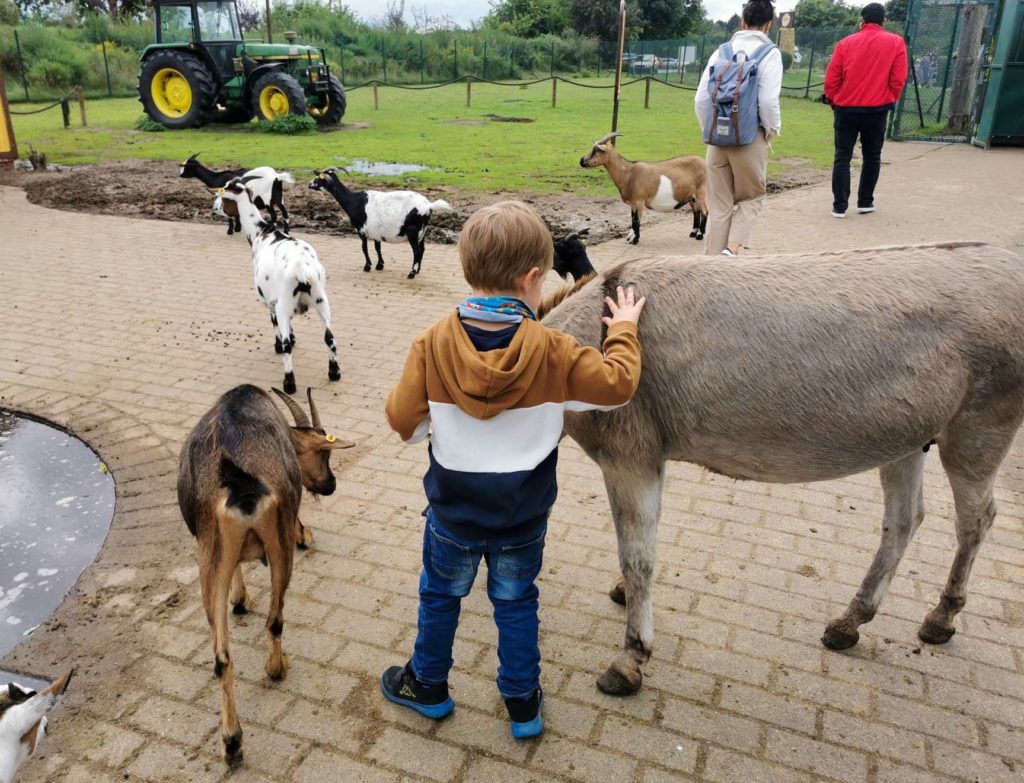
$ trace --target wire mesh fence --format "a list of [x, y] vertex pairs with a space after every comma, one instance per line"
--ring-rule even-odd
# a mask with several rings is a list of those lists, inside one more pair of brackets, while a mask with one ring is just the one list
[[[530, 40], [494, 37], [484, 33], [433, 33], [421, 35], [379, 35], [360, 42], [360, 46], [305, 35], [300, 42], [322, 47], [332, 68], [347, 87], [372, 82], [394, 85], [445, 83], [466, 78], [510, 82], [557, 76], [567, 79], [612, 83], [617, 61], [617, 43], [576, 37], [564, 39], [551, 37]], [[0, 28], [0, 61], [8, 74], [11, 101], [40, 101], [57, 99], [75, 85], [82, 85], [88, 98], [135, 96], [140, 49], [129, 43], [104, 40], [72, 42], [64, 30], [59, 37], [44, 26], [24, 25], [16, 28]], [[678, 39], [627, 41], [622, 63], [624, 79], [646, 78], [694, 90], [707, 59], [730, 36], [724, 32]], [[819, 95], [829, 57], [836, 42], [853, 29], [797, 30], [794, 51], [783, 53], [787, 68], [784, 80], [784, 95], [814, 98]]]
[[911, 0], [905, 34], [908, 44], [908, 82], [895, 111], [890, 132], [894, 138], [960, 141], [967, 141], [973, 129], [978, 98], [993, 27], [998, 15], [998, 0]]

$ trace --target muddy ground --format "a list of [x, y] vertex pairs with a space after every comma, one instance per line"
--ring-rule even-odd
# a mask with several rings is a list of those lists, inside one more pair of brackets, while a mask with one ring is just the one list
[[[182, 221], [227, 222], [211, 213], [212, 198], [197, 179], [180, 179], [176, 162], [125, 159], [44, 172], [23, 172], [0, 167], [0, 184], [25, 188], [30, 202], [43, 206], [66, 210]], [[588, 227], [591, 243], [625, 237], [629, 227], [629, 210], [618, 198], [569, 194], [539, 195], [512, 191], [481, 193], [449, 188], [419, 188], [430, 200], [444, 198], [456, 211], [433, 216], [426, 241], [436, 243], [454, 243], [465, 220], [482, 205], [516, 197], [533, 205], [549, 225], [555, 236]], [[346, 217], [331, 196], [311, 191], [299, 177], [284, 196], [293, 230], [341, 235], [353, 233]], [[792, 162], [783, 173], [770, 179], [768, 192], [772, 193], [821, 182], [829, 173]], [[643, 225], [651, 225], [669, 219], [672, 215], [647, 213]], [[370, 183], [358, 186], [397, 189], [396, 183]]]

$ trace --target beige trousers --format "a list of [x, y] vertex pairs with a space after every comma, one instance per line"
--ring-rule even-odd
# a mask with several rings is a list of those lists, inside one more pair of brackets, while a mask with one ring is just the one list
[[707, 149], [707, 190], [708, 216], [705, 237], [705, 255], [719, 255], [730, 243], [749, 247], [754, 224], [766, 202], [766, 174], [769, 148], [763, 132], [759, 132], [751, 144], [740, 147], [720, 147], [709, 145]]

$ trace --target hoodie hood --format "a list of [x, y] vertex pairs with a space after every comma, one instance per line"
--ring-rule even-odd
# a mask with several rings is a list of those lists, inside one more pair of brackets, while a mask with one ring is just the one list
[[429, 349], [433, 356], [433, 367], [439, 381], [459, 408], [474, 418], [488, 419], [517, 405], [524, 397], [548, 359], [548, 331], [534, 320], [524, 318], [507, 348], [478, 352], [462, 324], [457, 311], [453, 311], [447, 319], [443, 320], [432, 330]]

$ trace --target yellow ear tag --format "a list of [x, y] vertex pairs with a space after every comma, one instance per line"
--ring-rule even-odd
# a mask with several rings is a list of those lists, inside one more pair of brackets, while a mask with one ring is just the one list
[[223, 194], [225, 193], [225, 189], [223, 188], [219, 188], [217, 191], [218, 194]]
[[332, 443], [336, 441], [336, 437], [332, 434], [328, 434], [325, 436], [325, 440], [330, 443]]
[[319, 179], [324, 180], [326, 179], [326, 174], [324, 173], [320, 173], [318, 176]]

